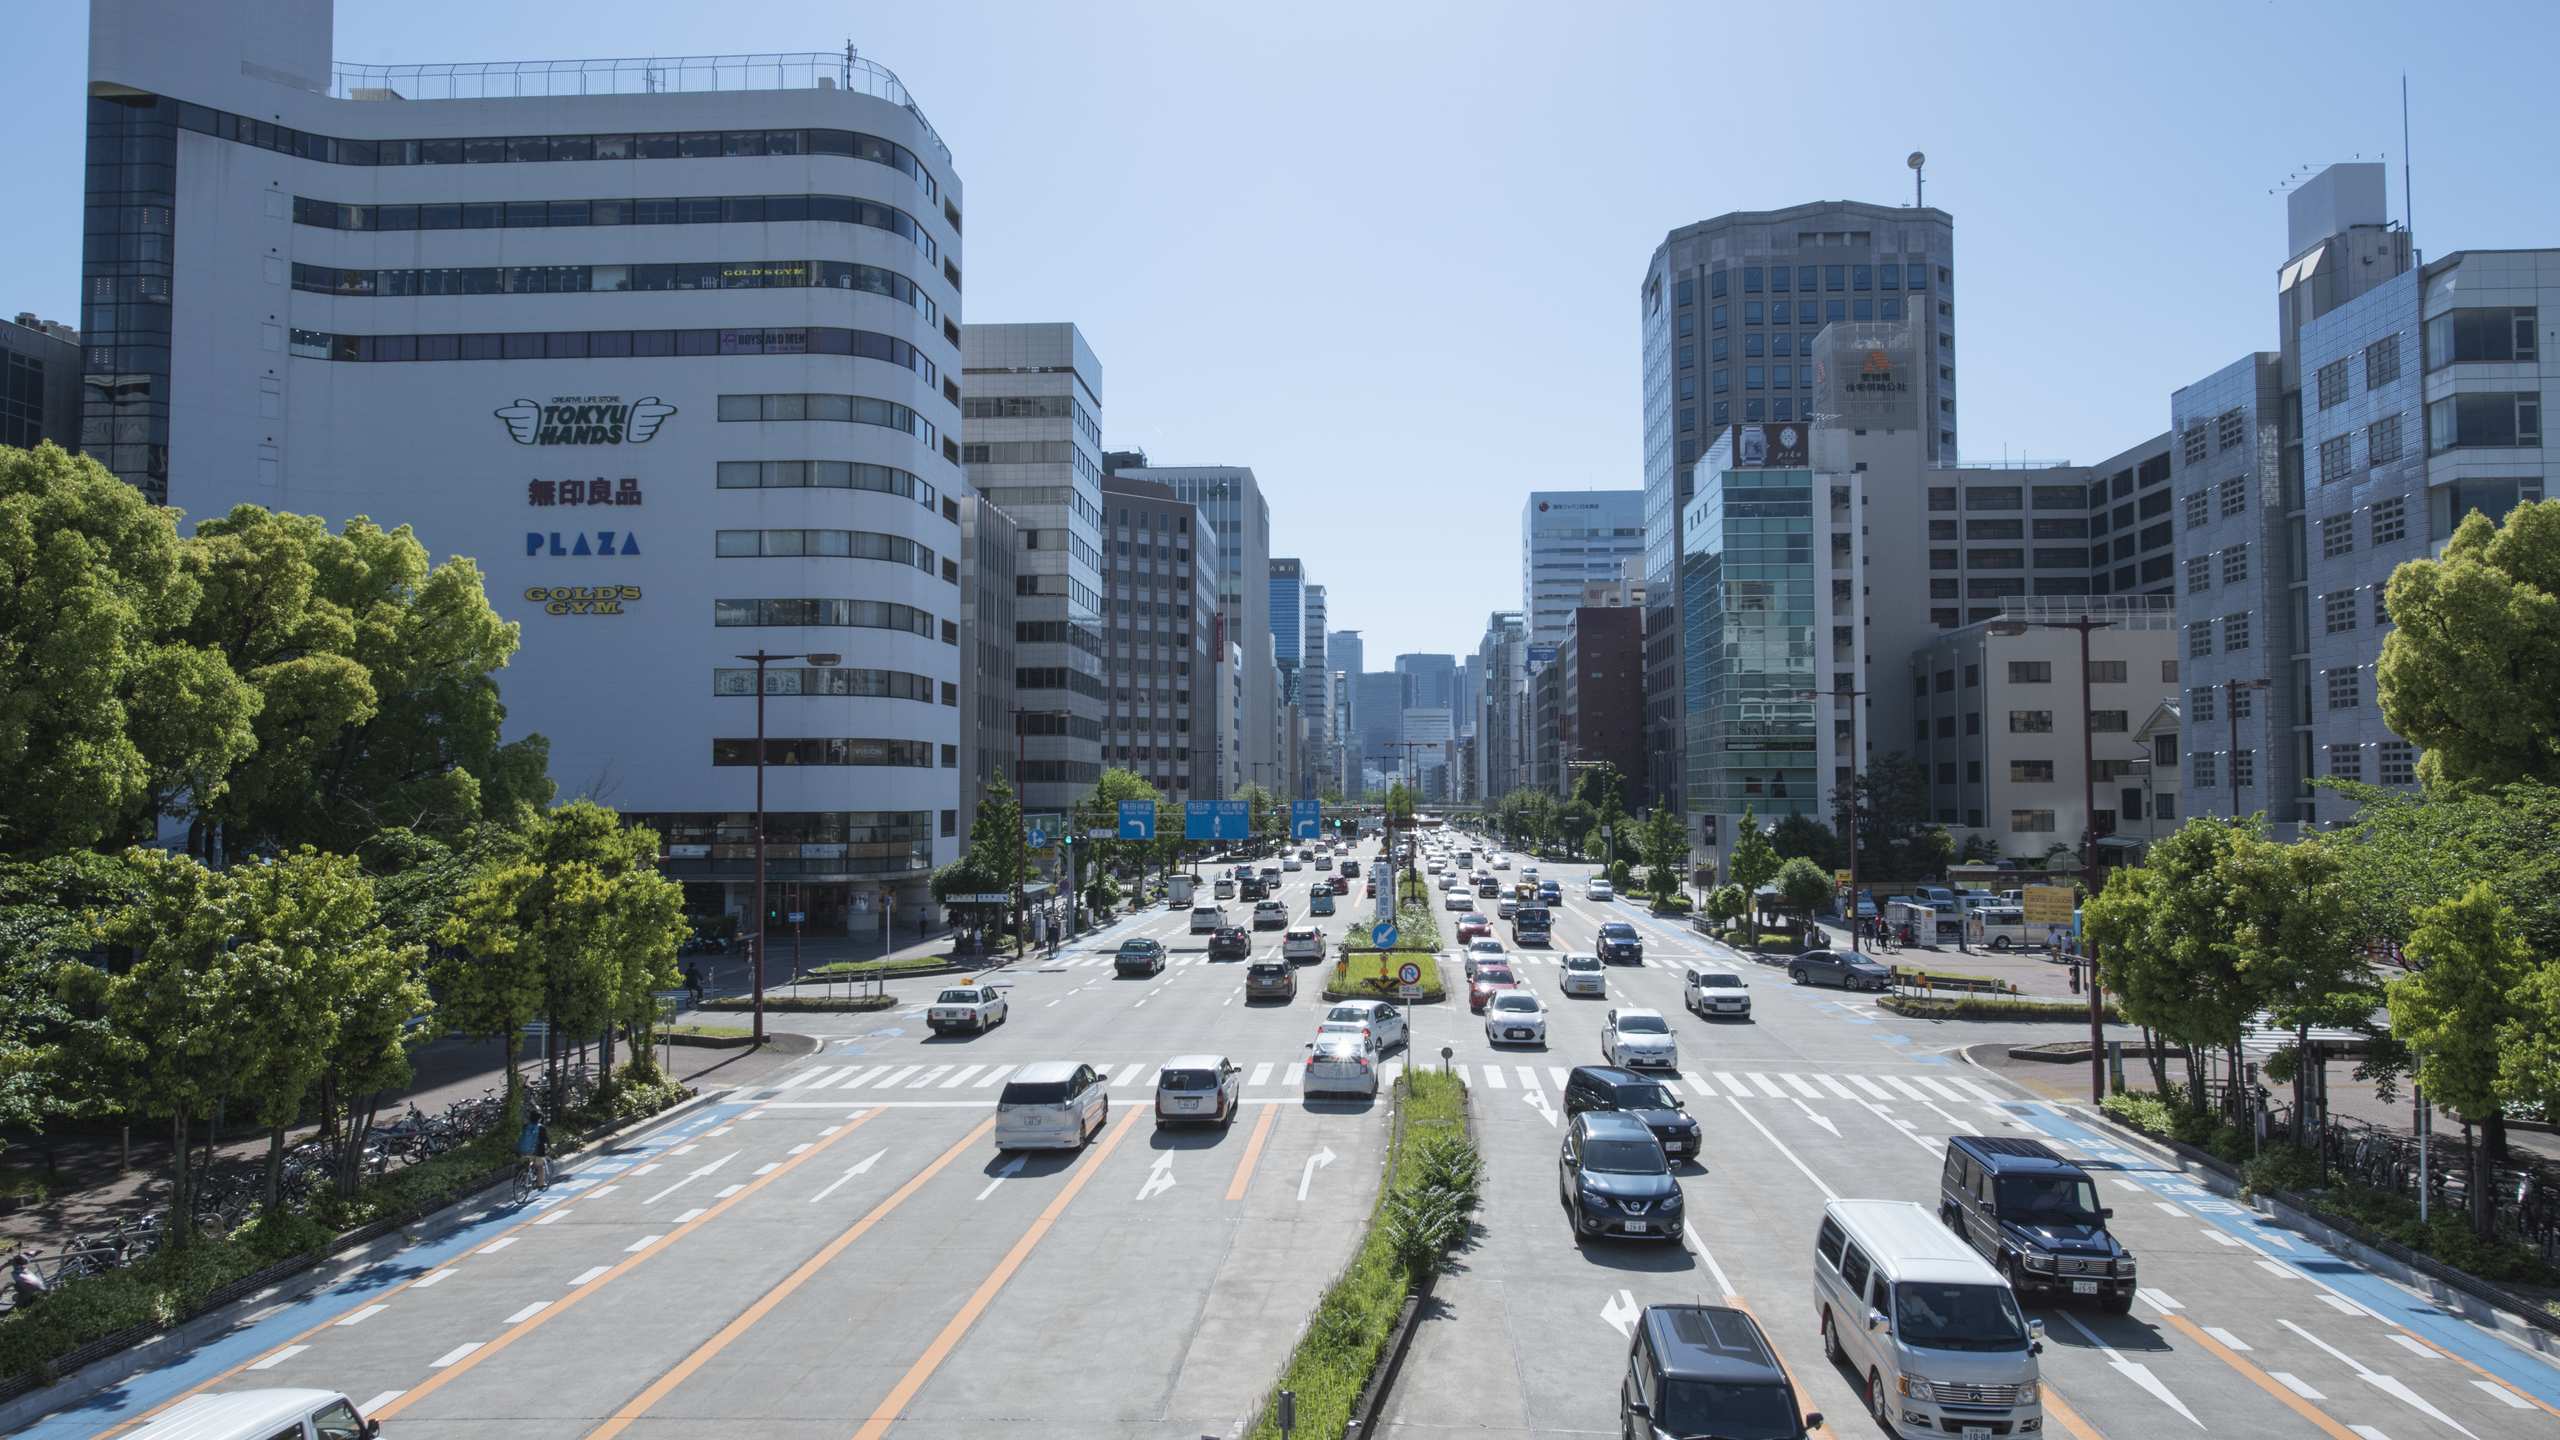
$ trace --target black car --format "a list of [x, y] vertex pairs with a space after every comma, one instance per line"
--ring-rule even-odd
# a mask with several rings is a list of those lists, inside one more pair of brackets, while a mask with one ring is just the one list
[[1789, 1377], [1751, 1316], [1736, 1308], [1699, 1304], [1647, 1306], [1637, 1321], [1620, 1399], [1622, 1435], [1664, 1440], [1698, 1435], [1747, 1437], [1751, 1440], [1799, 1440], [1824, 1423], [1820, 1412], [1803, 1413]]
[[2112, 1314], [2127, 1313], [2138, 1287], [2135, 1258], [2106, 1228], [2113, 1211], [2101, 1205], [2094, 1183], [2083, 1170], [2036, 1139], [1958, 1135], [1950, 1138], [1942, 1170], [1940, 1216], [2000, 1270], [2023, 1301], [2032, 1295], [2091, 1298]]
[[1268, 896], [1269, 888], [1264, 881], [1257, 878], [1245, 878], [1238, 881], [1238, 899], [1250, 901], [1260, 901]]
[[1564, 1134], [1560, 1156], [1560, 1199], [1572, 1221], [1577, 1242], [1589, 1237], [1615, 1235], [1678, 1241], [1685, 1226], [1681, 1189], [1661, 1146], [1650, 1129], [1633, 1115], [1592, 1111], [1575, 1117]]
[[1122, 976], [1145, 976], [1161, 973], [1166, 965], [1166, 949], [1159, 941], [1142, 938], [1133, 938], [1122, 941], [1115, 954], [1115, 974]]
[[1799, 985], [1818, 983], [1836, 985], [1846, 989], [1883, 991], [1891, 987], [1893, 977], [1890, 968], [1860, 953], [1825, 950], [1806, 951], [1788, 961], [1789, 980]]
[[1596, 952], [1604, 963], [1641, 964], [1643, 957], [1643, 947], [1641, 939], [1633, 925], [1625, 921], [1607, 921], [1599, 927]]
[[1699, 1158], [1702, 1134], [1698, 1121], [1686, 1114], [1682, 1101], [1657, 1079], [1624, 1067], [1605, 1066], [1577, 1066], [1568, 1076], [1564, 1090], [1565, 1112], [1569, 1118], [1588, 1112], [1618, 1112], [1631, 1115], [1646, 1125], [1673, 1160]]
[[1213, 932], [1208, 945], [1208, 954], [1211, 960], [1246, 959], [1251, 956], [1252, 942], [1249, 932], [1242, 927], [1223, 926]]

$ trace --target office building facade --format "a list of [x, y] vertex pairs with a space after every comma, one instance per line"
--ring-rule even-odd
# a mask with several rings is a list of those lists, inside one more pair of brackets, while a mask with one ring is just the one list
[[1592, 490], [1584, 491], [1532, 491], [1524, 501], [1521, 517], [1522, 598], [1532, 645], [1560, 645], [1574, 609], [1582, 603], [1590, 585], [1615, 583], [1626, 560], [1644, 554], [1644, 492], [1640, 490]]
[[1334, 748], [1332, 721], [1334, 676], [1327, 643], [1328, 599], [1324, 585], [1308, 584], [1303, 587], [1303, 631], [1299, 693], [1300, 757], [1297, 797], [1314, 800], [1338, 786], [1338, 763]]
[[523, 628], [504, 680], [508, 735], [544, 734], [563, 794], [602, 793], [655, 830], [695, 909], [743, 911], [753, 890], [757, 672], [734, 658], [747, 650], [839, 656], [822, 667], [787, 658], [764, 675], [768, 876], [820, 932], [922, 907], [931, 867], [956, 852], [961, 732], [960, 186], [948, 151], [893, 74], [847, 54], [333, 69], [328, 0], [213, 7], [182, 0], [98, 0], [91, 8], [83, 437], [90, 452], [145, 493], [201, 517], [246, 502], [325, 517], [411, 525], [432, 553], [475, 556], [498, 614]]
[[1134, 771], [1170, 801], [1215, 798], [1223, 794], [1217, 719], [1216, 633], [1219, 604], [1215, 541], [1193, 505], [1163, 485], [1114, 474], [1101, 484], [1107, 531], [1104, 674], [1106, 689], [1102, 758], [1106, 766]]
[[1642, 614], [1632, 607], [1578, 607], [1572, 614], [1552, 667], [1557, 677], [1555, 732], [1560, 793], [1570, 796], [1581, 765], [1605, 764], [1614, 767], [1625, 780], [1624, 803], [1631, 814], [1645, 811], [1642, 709]]
[[1492, 611], [1475, 655], [1480, 682], [1476, 759], [1479, 792], [1493, 802], [1525, 783], [1523, 744], [1530, 730], [1529, 699], [1525, 689], [1528, 672], [1527, 625], [1523, 611]]
[[1237, 773], [1229, 775], [1229, 795], [1246, 782], [1273, 789], [1282, 784], [1279, 679], [1270, 613], [1270, 511], [1251, 468], [1238, 466], [1162, 466], [1149, 464], [1142, 452], [1115, 452], [1110, 460], [1115, 472], [1165, 485], [1200, 510], [1202, 519], [1219, 538], [1217, 565], [1225, 643], [1234, 645], [1241, 666], [1242, 712], [1239, 718]]
[[973, 827], [988, 779], [1001, 772], [1017, 787], [1016, 668], [1017, 565], [1021, 546], [1019, 527], [1008, 513], [984, 496], [973, 493], [960, 500], [962, 593], [959, 691], [960, 699], [959, 836], [964, 849]]
[[1453, 710], [1457, 699], [1456, 656], [1449, 654], [1410, 653], [1397, 656], [1394, 663], [1396, 671], [1409, 677], [1411, 682], [1410, 707]]
[[0, 444], [28, 450], [48, 441], [72, 451], [80, 448], [83, 349], [77, 329], [22, 312], [12, 321], [0, 319]]

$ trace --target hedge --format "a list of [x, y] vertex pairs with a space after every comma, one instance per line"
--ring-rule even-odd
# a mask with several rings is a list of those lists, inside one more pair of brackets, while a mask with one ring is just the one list
[[[871, 1011], [893, 1008], [900, 1002], [896, 995], [884, 994], [832, 997], [817, 995], [785, 995], [767, 994], [763, 1003], [766, 1012], [789, 1012], [810, 1013]], [[693, 1009], [702, 1012], [751, 1012], [755, 1007], [751, 997], [725, 996], [709, 999]]]
[[[1879, 1008], [1913, 1018], [1944, 1020], [1997, 1020], [2087, 1022], [2089, 1012], [2085, 1002], [2049, 1002], [1989, 996], [1930, 997], [1906, 995], [1889, 995], [1879, 998]], [[2102, 1007], [2102, 1018], [2109, 1023], [2124, 1023], [2112, 1003]]]

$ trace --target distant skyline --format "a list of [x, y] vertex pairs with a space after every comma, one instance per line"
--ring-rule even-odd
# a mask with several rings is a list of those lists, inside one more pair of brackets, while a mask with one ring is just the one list
[[[1724, 212], [1843, 197], [1896, 205], [1912, 198], [1906, 151], [1929, 153], [1927, 200], [1955, 217], [1964, 459], [2096, 459], [2167, 428], [2169, 392], [2273, 340], [2287, 181], [2333, 160], [2388, 158], [2393, 218], [2404, 217], [2399, 76], [2409, 74], [2421, 253], [2560, 244], [2560, 199], [2524, 135], [2560, 133], [2560, 96], [2531, 78], [2560, 30], [2550, 5], [2172, 4], [2105, 10], [1974, 5], [1879, 16], [1632, 4], [1577, 11], [1504, 4], [1045, 7], [981, 0], [859, 9], [777, 0], [740, 14], [655, 0], [528, 7], [478, 0], [398, 8], [341, 0], [336, 52], [357, 64], [838, 49], [846, 40], [900, 75], [954, 152], [968, 207], [968, 322], [1073, 320], [1110, 369], [1105, 442], [1171, 465], [1251, 465], [1272, 505], [1272, 549], [1296, 556], [1373, 654], [1472, 652], [1488, 611], [1519, 608], [1516, 515], [1526, 491], [1641, 485], [1636, 294], [1651, 251], [1669, 228]], [[77, 324], [85, 6], [20, 4], [0, 26], [16, 65], [1, 104], [21, 221], [0, 231], [0, 306]], [[1675, 138], [1724, 115], [1755, 116], [1756, 137], [1712, 173], [1685, 162]]]

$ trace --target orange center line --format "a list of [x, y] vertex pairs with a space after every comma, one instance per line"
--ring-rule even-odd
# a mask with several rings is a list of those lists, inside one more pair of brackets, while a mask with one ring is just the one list
[[2104, 1440], [2103, 1435], [2085, 1420], [2053, 1390], [2049, 1382], [2040, 1382], [2041, 1403], [2049, 1419], [2057, 1421], [2077, 1440]]
[[2244, 1359], [2183, 1316], [2164, 1311], [2161, 1318], [2321, 1431], [2332, 1440], [2360, 1440], [2357, 1436], [2254, 1364]]
[[[1772, 1339], [1771, 1351], [1801, 1402], [1809, 1398], [1809, 1393], [1797, 1380], [1792, 1369]], [[1724, 1298], [1759, 1325], [1765, 1338], [1769, 1329], [1745, 1299], [1738, 1294], [1728, 1294]], [[1809, 1433], [1827, 1440], [1836, 1440], [1836, 1435], [1827, 1424], [1812, 1429]]]
[[1263, 1113], [1256, 1123], [1226, 1192], [1225, 1199], [1231, 1202], [1242, 1199], [1268, 1136], [1274, 1126], [1281, 1106], [1273, 1105], [1263, 1107]]
[[856, 1433], [855, 1440], [880, 1440], [995, 1296], [1050, 1229], [1059, 1215], [1093, 1177], [1139, 1118], [1139, 1112], [1131, 1108], [1096, 1151], [1077, 1167], [1075, 1174], [902, 1377]]
[[591, 1282], [571, 1290], [532, 1317], [500, 1332], [497, 1336], [445, 1369], [437, 1370], [374, 1412], [368, 1419], [389, 1419], [570, 1309], [693, 1232], [717, 1218], [850, 1135], [884, 1111], [875, 1107], [851, 1118], [838, 1131], [756, 1179], [618, 1263]]
[[786, 1298], [992, 1130], [995, 1119], [985, 1120], [743, 1311], [726, 1326], [636, 1396], [588, 1436], [585, 1440], [607, 1440], [623, 1431], [762, 1318]]

